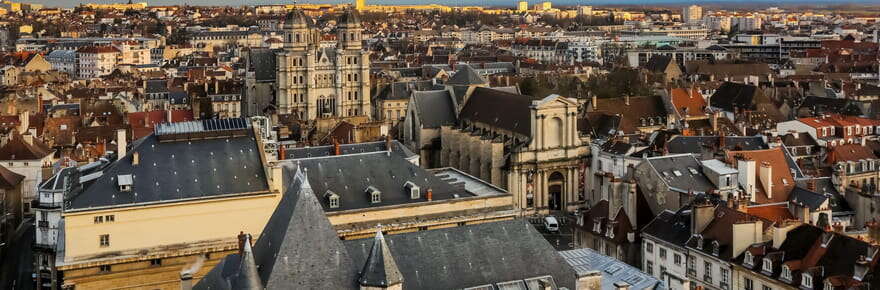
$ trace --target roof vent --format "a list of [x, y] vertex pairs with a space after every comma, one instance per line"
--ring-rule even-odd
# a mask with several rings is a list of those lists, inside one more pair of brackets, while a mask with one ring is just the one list
[[405, 190], [409, 192], [410, 196], [410, 198], [414, 200], [420, 198], [420, 187], [410, 181], [407, 181], [404, 185]]

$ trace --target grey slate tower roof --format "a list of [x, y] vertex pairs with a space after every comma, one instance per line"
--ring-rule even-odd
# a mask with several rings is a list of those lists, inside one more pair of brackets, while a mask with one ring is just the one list
[[403, 282], [403, 278], [391, 253], [381, 231], [378, 231], [376, 235], [369, 255], [359, 275], [358, 283], [362, 286], [385, 287]]
[[[303, 172], [298, 169], [287, 185], [287, 190], [273, 213], [254, 247], [254, 259], [260, 281], [266, 289], [356, 289], [356, 272], [346, 250], [322, 210]], [[216, 281], [236, 275], [242, 276], [241, 271], [250, 269], [244, 268], [221, 269], [220, 265], [226, 265], [231, 257], [227, 257], [193, 288], [196, 289], [227, 289], [213, 285], [224, 285]]]
[[217, 264], [193, 289], [231, 290], [233, 289], [252, 290], [258, 290], [263, 289], [261, 280], [260, 279], [251, 244], [250, 235], [248, 234], [243, 242], [243, 249], [241, 253], [232, 254], [226, 257]]
[[480, 85], [488, 83], [478, 72], [468, 65], [461, 65], [454, 75], [445, 83], [451, 85]]
[[346, 9], [338, 20], [338, 24], [342, 27], [347, 27], [360, 26], [361, 22], [358, 15], [357, 11], [353, 9]]

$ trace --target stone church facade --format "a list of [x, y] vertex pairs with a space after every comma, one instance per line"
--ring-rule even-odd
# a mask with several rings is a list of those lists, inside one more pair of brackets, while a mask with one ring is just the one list
[[300, 10], [296, 9], [288, 14], [284, 26], [284, 45], [282, 50], [276, 54], [277, 70], [277, 84], [276, 101], [279, 114], [292, 114], [301, 119], [313, 120], [319, 118], [342, 117], [369, 115], [371, 111], [370, 104], [369, 52], [362, 47], [363, 28], [356, 12], [347, 10], [337, 22], [337, 47], [320, 47], [321, 33], [315, 26], [314, 22]]
[[441, 127], [441, 166], [454, 167], [506, 189], [513, 195], [515, 205], [525, 213], [543, 213], [572, 210], [578, 207], [583, 200], [581, 165], [588, 150], [578, 135], [577, 124], [578, 105], [575, 100], [556, 95], [537, 100], [531, 97], [488, 88], [476, 88], [459, 113], [458, 125]]

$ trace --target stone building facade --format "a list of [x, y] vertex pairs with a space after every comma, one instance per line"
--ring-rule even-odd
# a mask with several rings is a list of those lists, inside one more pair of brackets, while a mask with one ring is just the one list
[[301, 119], [313, 120], [318, 118], [366, 115], [370, 113], [369, 51], [362, 49], [362, 37], [363, 29], [356, 12], [346, 11], [338, 21], [337, 32], [338, 45], [334, 48], [320, 47], [321, 32], [316, 28], [312, 19], [308, 17], [300, 10], [294, 10], [287, 15], [284, 27], [284, 46], [282, 51], [277, 53], [277, 105], [279, 114], [292, 114]]
[[527, 213], [532, 212], [544, 213], [572, 209], [583, 199], [579, 180], [581, 164], [588, 149], [579, 138], [576, 121], [578, 106], [577, 101], [557, 95], [552, 95], [537, 101], [531, 97], [488, 88], [476, 88], [459, 113], [457, 126], [442, 126], [441, 131], [441, 166], [454, 167], [504, 188], [513, 195], [515, 206]]

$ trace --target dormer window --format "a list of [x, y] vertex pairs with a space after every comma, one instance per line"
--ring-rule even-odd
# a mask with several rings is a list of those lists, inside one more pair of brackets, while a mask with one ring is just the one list
[[807, 288], [813, 288], [813, 282], [812, 277], [809, 273], [805, 273], [803, 274], [802, 275], [802, 286], [806, 287]]
[[768, 258], [764, 258], [763, 261], [762, 270], [765, 272], [771, 273], [773, 272], [773, 268], [772, 261]]
[[340, 202], [340, 196], [334, 192], [329, 190], [327, 190], [325, 194], [326, 199], [327, 197], [329, 207], [332, 208], [339, 208]]
[[594, 224], [593, 231], [597, 233], [599, 233], [601, 230], [601, 225], [600, 221], [595, 221]]
[[410, 193], [410, 198], [414, 200], [420, 198], [420, 187], [410, 181], [407, 181], [404, 186], [405, 190]]
[[782, 269], [781, 278], [785, 280], [790, 281], [792, 280], [791, 274], [791, 270], [789, 266], [787, 265], [783, 265]]
[[120, 192], [130, 192], [132, 189], [133, 183], [133, 179], [131, 174], [126, 174], [128, 175], [118, 175], [117, 178], [118, 184], [118, 188]]
[[372, 186], [370, 186], [364, 191], [369, 195], [372, 204], [373, 203], [380, 203], [381, 201], [381, 192], [376, 188]]
[[754, 256], [748, 251], [746, 251], [744, 259], [744, 264], [749, 267], [754, 266]]

